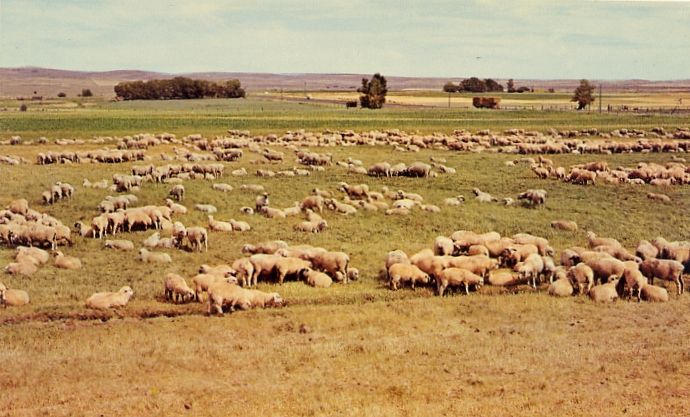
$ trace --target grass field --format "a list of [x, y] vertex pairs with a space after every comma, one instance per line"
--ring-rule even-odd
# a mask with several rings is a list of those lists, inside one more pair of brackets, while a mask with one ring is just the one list
[[[160, 415], [259, 416], [312, 415], [385, 416], [398, 415], [567, 416], [654, 415], [683, 416], [690, 407], [687, 379], [690, 375], [690, 298], [676, 295], [670, 283], [671, 303], [656, 305], [622, 301], [601, 307], [584, 298], [555, 299], [521, 286], [515, 292], [486, 286], [478, 294], [435, 297], [430, 289], [389, 291], [379, 277], [385, 253], [398, 248], [411, 253], [432, 245], [434, 237], [458, 230], [497, 231], [505, 236], [524, 231], [548, 238], [557, 250], [586, 243], [585, 230], [616, 238], [629, 248], [660, 235], [674, 241], [690, 237], [690, 187], [679, 186], [653, 191], [669, 194], [673, 203], [652, 202], [644, 196], [652, 186], [606, 185], [584, 187], [537, 179], [524, 164], [510, 168], [503, 164], [515, 155], [424, 150], [417, 154], [392, 152], [388, 147], [329, 148], [337, 161], [352, 156], [368, 164], [385, 160], [396, 162], [428, 161], [431, 155], [444, 157], [459, 173], [430, 179], [382, 178], [349, 175], [336, 166], [304, 178], [223, 178], [237, 189], [226, 194], [211, 190], [211, 181], [186, 181], [185, 206], [207, 202], [220, 208], [215, 218], [248, 220], [254, 230], [240, 234], [211, 233], [209, 253], [195, 254], [170, 249], [173, 263], [164, 267], [141, 264], [133, 253], [104, 251], [99, 240], [79, 238], [65, 253], [82, 258], [84, 269], [66, 272], [47, 265], [31, 278], [3, 275], [0, 280], [10, 287], [27, 289], [33, 299], [29, 306], [0, 311], [0, 416]], [[231, 128], [280, 133], [283, 129], [371, 129], [388, 127], [427, 132], [460, 128], [541, 128], [687, 126], [690, 120], [679, 117], [599, 116], [594, 114], [386, 109], [380, 112], [350, 111], [325, 105], [286, 103], [252, 99], [244, 101], [94, 103], [74, 108], [67, 106], [0, 114], [0, 136], [59, 138], [169, 131], [179, 135], [198, 131], [213, 137]], [[355, 283], [319, 290], [294, 281], [281, 286], [263, 283], [259, 288], [279, 291], [289, 303], [284, 309], [243, 312], [220, 318], [204, 316], [205, 304], [171, 305], [162, 300], [162, 277], [169, 271], [191, 277], [202, 263], [230, 262], [240, 256], [241, 245], [270, 239], [312, 244], [349, 253], [363, 277]], [[291, 227], [302, 219], [273, 220], [239, 214], [239, 206], [253, 205], [255, 194], [239, 191], [239, 184], [262, 184], [271, 194], [271, 206], [287, 208], [317, 187], [334, 191], [340, 181], [415, 192], [442, 208], [442, 213], [398, 217], [361, 211], [353, 219], [326, 213], [330, 228], [320, 235], [297, 234]], [[131, 164], [93, 165], [0, 166], [0, 206], [20, 196], [69, 225], [96, 216], [96, 206], [108, 192], [81, 188], [84, 177], [94, 181], [129, 171]], [[545, 208], [535, 209], [477, 203], [470, 197], [473, 186], [504, 198], [529, 188], [545, 188], [549, 195]], [[127, 283], [135, 289], [135, 298], [119, 312], [96, 313], [83, 307], [85, 298], [95, 291], [114, 290]], [[671, 161], [671, 154], [557, 155], [550, 158], [565, 167], [590, 160], [606, 160], [612, 166]], [[57, 180], [77, 185], [75, 199], [46, 207], [39, 205], [40, 193]], [[147, 183], [139, 194], [140, 204], [161, 204], [170, 186]], [[50, 146], [0, 146], [0, 152], [33, 159], [38, 151], [66, 149]], [[581, 229], [576, 233], [551, 230], [549, 222], [560, 218], [576, 220]], [[226, 172], [241, 167], [256, 171], [251, 152], [238, 162], [226, 164]], [[186, 225], [206, 225], [205, 215], [194, 212], [179, 218]], [[442, 199], [460, 194], [469, 198], [462, 207], [443, 207]], [[0, 248], [0, 266], [11, 262], [12, 249]], [[150, 232], [120, 235], [138, 245]], [[172, 150], [165, 145], [146, 152], [153, 156]], [[270, 169], [292, 168], [291, 160]]]
[[[671, 129], [690, 125], [690, 113], [681, 114], [587, 113], [571, 111], [549, 111], [527, 110], [494, 111], [473, 109], [423, 108], [412, 106], [390, 107], [375, 111], [359, 109], [345, 109], [342, 104], [292, 102], [257, 96], [242, 100], [199, 100], [156, 102], [139, 101], [133, 102], [108, 102], [97, 99], [85, 100], [63, 100], [47, 101], [42, 104], [27, 102], [28, 112], [18, 112], [20, 102], [7, 100], [0, 103], [8, 111], [0, 111], [0, 137], [5, 138], [15, 134], [30, 139], [39, 137], [64, 138], [122, 135], [144, 132], [172, 131], [178, 134], [201, 133], [207, 135], [218, 135], [229, 129], [249, 130], [258, 134], [304, 129], [313, 131], [350, 129], [361, 131], [391, 129], [425, 133], [440, 132], [449, 133], [456, 129], [491, 129], [497, 131], [512, 128], [545, 131], [550, 128], [565, 129], [578, 129], [594, 127], [607, 131], [622, 127], [647, 129], [658, 126]], [[425, 99], [423, 94], [414, 99]]]

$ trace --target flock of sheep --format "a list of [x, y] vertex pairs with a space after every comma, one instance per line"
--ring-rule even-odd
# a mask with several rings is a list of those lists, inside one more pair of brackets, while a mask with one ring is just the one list
[[[422, 178], [456, 174], [443, 158], [432, 157], [430, 162], [396, 163], [380, 162], [367, 166], [352, 157], [335, 162], [332, 154], [307, 151], [303, 147], [386, 145], [399, 152], [416, 152], [423, 149], [539, 154], [538, 158], [524, 157], [507, 164], [528, 163], [535, 175], [584, 185], [601, 180], [614, 183], [646, 183], [665, 186], [690, 183], [690, 167], [677, 155], [666, 165], [640, 163], [636, 168], [610, 168], [606, 162], [592, 162], [571, 167], [569, 171], [540, 154], [558, 153], [690, 152], [689, 129], [667, 132], [659, 128], [648, 132], [621, 129], [608, 135], [593, 130], [540, 133], [512, 129], [499, 134], [488, 132], [418, 135], [392, 130], [357, 133], [349, 131], [314, 133], [300, 131], [277, 135], [251, 136], [249, 132], [229, 131], [229, 136], [209, 139], [197, 134], [178, 139], [171, 134], [129, 136], [121, 138], [97, 138], [90, 141], [58, 141], [58, 145], [116, 143], [116, 149], [38, 153], [36, 164], [115, 163], [153, 160], [150, 149], [159, 144], [171, 144], [173, 154], [160, 153], [164, 166], [151, 163], [131, 166], [131, 172], [114, 174], [112, 180], [84, 181], [81, 186], [120, 194], [107, 196], [93, 209], [99, 212], [88, 222], [77, 221], [71, 229], [52, 216], [30, 208], [27, 199], [14, 200], [0, 214], [0, 242], [15, 248], [14, 261], [5, 267], [5, 273], [30, 276], [51, 260], [55, 268], [81, 269], [80, 259], [64, 255], [57, 247], [75, 243], [72, 235], [104, 240], [104, 249], [135, 251], [135, 243], [118, 235], [139, 231], [153, 231], [138, 250], [141, 262], [171, 263], [171, 255], [154, 249], [208, 250], [210, 233], [248, 232], [253, 227], [246, 221], [215, 219], [216, 206], [196, 203], [194, 209], [207, 214], [207, 225], [186, 226], [174, 217], [187, 214], [184, 181], [211, 180], [213, 192], [233, 192], [234, 186], [216, 181], [225, 176], [226, 163], [244, 158], [247, 152], [257, 154], [255, 176], [307, 176], [326, 169], [344, 168], [348, 174], [382, 177], [404, 176]], [[432, 285], [440, 296], [457, 286], [468, 292], [483, 285], [513, 286], [527, 283], [536, 289], [542, 281], [549, 281], [549, 295], [589, 294], [596, 301], [610, 301], [625, 294], [650, 301], [668, 301], [667, 291], [653, 284], [654, 278], [675, 282], [680, 295], [684, 290], [683, 273], [690, 269], [690, 241], [668, 242], [662, 238], [641, 242], [632, 254], [617, 241], [588, 233], [588, 248], [574, 247], [564, 250], [558, 258], [546, 239], [522, 233], [507, 238], [496, 234], [459, 231], [448, 237], [437, 237], [433, 247], [409, 256], [401, 251], [389, 252], [385, 264], [387, 283], [393, 291], [404, 285]], [[279, 293], [265, 293], [251, 288], [261, 279], [281, 284], [287, 279], [300, 280], [313, 287], [326, 288], [336, 282], [345, 284], [360, 277], [357, 269], [351, 267], [348, 254], [305, 245], [291, 246], [279, 240], [243, 247], [244, 256], [227, 265], [201, 266], [198, 274], [190, 278], [191, 287], [179, 273], [164, 276], [163, 293], [170, 302], [201, 301], [205, 291], [209, 314], [285, 304]], [[328, 230], [327, 212], [344, 216], [355, 216], [360, 210], [381, 212], [387, 215], [410, 215], [416, 210], [438, 214], [442, 209], [417, 193], [383, 187], [377, 190], [367, 184], [340, 182], [331, 191], [316, 188], [287, 208], [272, 207], [269, 193], [259, 184], [242, 184], [239, 190], [257, 194], [254, 207], [240, 207], [239, 215], [261, 215], [269, 219], [304, 217], [293, 229], [307, 234]], [[517, 199], [532, 207], [546, 203], [547, 191], [534, 188], [502, 200], [474, 187], [475, 200], [513, 205]], [[86, 300], [87, 308], [123, 308], [135, 292], [125, 285], [117, 292], [97, 292]], [[160, 205], [137, 206], [139, 192], [149, 184], [169, 184], [168, 198]], [[40, 196], [46, 206], [74, 196], [75, 186], [58, 181]], [[0, 284], [0, 304], [16, 306], [29, 303], [28, 293]], [[298, 167], [274, 171], [268, 167], [287, 160], [290, 150]], [[557, 219], [551, 226], [564, 231], [578, 230], [576, 223]], [[448, 207], [464, 204], [464, 195], [446, 197], [441, 204]], [[9, 155], [0, 158], [13, 166], [29, 161]], [[231, 170], [232, 177], [248, 176], [246, 168]], [[31, 144], [16, 137], [9, 144]], [[267, 147], [284, 147], [285, 153]]]

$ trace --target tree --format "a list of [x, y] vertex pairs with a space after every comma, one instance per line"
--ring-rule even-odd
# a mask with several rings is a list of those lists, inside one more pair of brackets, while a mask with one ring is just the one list
[[453, 93], [458, 92], [459, 88], [459, 86], [455, 85], [453, 82], [449, 81], [448, 82], [444, 84], [443, 89], [444, 92], [449, 93]]
[[384, 76], [383, 76], [376, 72], [370, 81], [365, 78], [362, 79], [362, 86], [357, 91], [362, 94], [360, 97], [360, 104], [362, 108], [378, 109], [382, 108], [385, 101], [385, 97], [387, 93], [387, 82]]
[[579, 87], [574, 90], [574, 94], [570, 101], [574, 102], [578, 102], [578, 106], [577, 110], [581, 110], [583, 109], [595, 101], [593, 94], [595, 87], [589, 83], [589, 81], [585, 79], [581, 79]]
[[91, 90], [87, 88], [86, 89], [82, 89], [81, 96], [84, 97], [89, 97], [93, 96], [93, 94]]
[[490, 92], [503, 92], [504, 90], [503, 86], [494, 80], [492, 79], [485, 79], [484, 82], [486, 86], [486, 90]]
[[57, 97], [62, 98], [66, 97], [66, 93], [63, 92], [59, 92], [57, 95]]
[[514, 83], [513, 79], [509, 79], [507, 82], [507, 92], [510, 93], [514, 93], [515, 91]]
[[462, 91], [479, 93], [487, 91], [486, 84], [480, 79], [476, 77], [472, 77], [461, 82], [461, 89]]
[[22, 112], [26, 112], [28, 107], [27, 106], [26, 104], [22, 104], [19, 109]]

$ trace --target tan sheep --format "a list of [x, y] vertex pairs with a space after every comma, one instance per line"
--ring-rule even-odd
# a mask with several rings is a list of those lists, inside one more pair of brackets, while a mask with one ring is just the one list
[[50, 258], [50, 253], [42, 249], [34, 247], [26, 247], [20, 246], [15, 249], [15, 259], [19, 261], [19, 257], [28, 256], [37, 260], [40, 264], [44, 264], [48, 262]]
[[3, 293], [0, 297], [0, 304], [6, 306], [13, 307], [17, 307], [25, 305], [29, 303], [30, 299], [29, 295], [26, 291], [17, 289], [5, 289], [4, 292], [2, 290], [2, 284], [0, 284], [0, 293]]
[[653, 280], [657, 278], [668, 281], [672, 281], [676, 283], [677, 289], [679, 295], [684, 292], [684, 285], [683, 276], [684, 266], [679, 262], [674, 260], [658, 259], [648, 259], [639, 264], [639, 269], [642, 274], [649, 279], [649, 284], [653, 284]]
[[622, 278], [624, 283], [624, 289], [628, 289], [628, 297], [632, 298], [634, 291], [637, 290], [638, 297], [638, 301], [640, 300], [641, 294], [640, 290], [643, 286], [648, 285], [648, 281], [646, 277], [641, 273], [636, 265], [634, 268], [630, 268], [626, 267], [623, 274]]
[[134, 293], [132, 289], [128, 286], [124, 286], [117, 292], [105, 292], [95, 293], [86, 300], [86, 307], [94, 309], [101, 309], [118, 308], [126, 306]]
[[659, 255], [659, 249], [652, 244], [646, 240], [641, 240], [638, 245], [634, 254], [643, 260], [655, 258]]
[[474, 285], [477, 290], [484, 284], [484, 278], [465, 269], [461, 268], [445, 268], [439, 275], [436, 281], [437, 285], [437, 291], [439, 296], [443, 296], [446, 288], [456, 286], [464, 285], [466, 294], [469, 295], [469, 287]]
[[551, 283], [548, 288], [547, 293], [550, 295], [560, 297], [567, 297], [572, 295], [574, 291], [573, 287], [570, 282], [567, 278], [560, 278]]
[[487, 280], [489, 285], [496, 286], [510, 286], [517, 285], [520, 281], [512, 270], [504, 269], [499, 270], [494, 270], [490, 271]]
[[145, 248], [141, 248], [139, 252], [139, 259], [146, 263], [171, 263], [172, 259], [170, 255], [166, 253], [158, 252], [152, 252]]
[[166, 300], [175, 302], [175, 303], [191, 301], [195, 298], [195, 293], [187, 284], [183, 277], [174, 273], [169, 273], [165, 276], [164, 285], [164, 292]]
[[592, 300], [596, 302], [611, 302], [619, 298], [619, 295], [616, 288], [619, 280], [616, 278], [610, 278], [607, 283], [595, 286], [589, 291], [589, 295]]
[[251, 226], [247, 222], [243, 221], [237, 221], [234, 219], [229, 219], [229, 223], [231, 224], [234, 231], [243, 232], [249, 231], [251, 230]]
[[275, 261], [275, 270], [277, 274], [278, 282], [281, 286], [282, 285], [286, 277], [291, 275], [296, 276], [304, 269], [311, 268], [311, 263], [307, 261], [303, 260], [299, 258], [289, 257], [281, 257]]
[[639, 291], [640, 293], [640, 298], [646, 301], [653, 302], [669, 302], [669, 296], [668, 292], [665, 288], [653, 285], [646, 284], [641, 287]]
[[447, 237], [443, 236], [437, 236], [434, 242], [434, 255], [440, 256], [453, 255], [455, 249], [453, 240]]
[[533, 288], [537, 289], [537, 282], [540, 275], [544, 269], [544, 262], [542, 257], [538, 254], [533, 253], [527, 256], [525, 260], [515, 265], [514, 269], [520, 278], [527, 279], [529, 284], [530, 280]]
[[552, 228], [559, 230], [565, 231], [569, 231], [573, 232], [578, 230], [578, 226], [576, 222], [567, 220], [555, 220], [550, 223]]
[[591, 231], [587, 231], [587, 237], [589, 246], [592, 248], [599, 246], [622, 247], [622, 245], [616, 239], [610, 238], [601, 238], [597, 237], [595, 233]]
[[38, 267], [36, 263], [28, 260], [23, 260], [19, 262], [14, 262], [7, 265], [3, 270], [8, 274], [15, 275], [19, 275], [30, 276], [34, 274], [38, 271]]
[[127, 251], [135, 249], [134, 248], [134, 243], [128, 240], [106, 240], [103, 247], [107, 248], [120, 250]]
[[201, 273], [194, 276], [191, 280], [192, 286], [194, 290], [194, 298], [196, 301], [201, 302], [200, 294], [203, 292], [207, 292], [210, 288], [216, 284], [222, 283], [229, 284], [237, 284], [237, 280], [233, 277], [229, 276], [229, 274], [224, 275], [214, 274]]
[[319, 271], [315, 271], [308, 268], [304, 268], [300, 273], [301, 276], [304, 280], [307, 285], [317, 288], [329, 288], [332, 284], [333, 281], [330, 276], [324, 273]]
[[202, 227], [190, 227], [186, 229], [185, 234], [190, 244], [192, 250], [196, 250], [201, 252], [202, 244], [206, 252], [208, 249], [208, 233], [206, 229]]
[[236, 309], [247, 310], [253, 306], [245, 290], [235, 284], [231, 284], [226, 282], [219, 282], [208, 288], [208, 314], [212, 314], [215, 313], [222, 316], [224, 307], [229, 307], [230, 311], [235, 311]]
[[252, 263], [249, 258], [245, 257], [237, 259], [233, 262], [232, 267], [236, 272], [236, 276], [240, 285], [245, 286], [252, 286], [252, 278], [254, 274], [254, 267]]
[[427, 284], [430, 282], [430, 278], [428, 274], [424, 272], [414, 265], [399, 263], [395, 263], [388, 269], [389, 285], [391, 290], [397, 290], [399, 286], [408, 282], [411, 284], [411, 288], [414, 290], [417, 283]]
[[232, 232], [234, 229], [231, 223], [227, 222], [219, 221], [215, 220], [212, 215], [207, 216], [209, 229], [212, 231], [221, 232]]
[[344, 283], [347, 283], [349, 279], [348, 269], [350, 258], [345, 252], [329, 251], [320, 254], [313, 259], [313, 264], [315, 269], [318, 269], [328, 274], [333, 278], [337, 278], [336, 272], [341, 272], [344, 279]]
[[578, 294], [588, 294], [594, 284], [594, 272], [587, 264], [581, 263], [568, 269], [567, 274], [567, 278], [573, 287], [578, 288]]
[[595, 280], [599, 280], [601, 282], [605, 282], [606, 279], [611, 276], [621, 277], [623, 275], [625, 268], [625, 264], [621, 261], [612, 257], [602, 258], [585, 259], [585, 263], [593, 269]]
[[66, 256], [60, 251], [56, 251], [54, 255], [54, 264], [57, 268], [73, 270], [82, 269], [82, 264], [79, 258], [74, 257], [70, 256]]

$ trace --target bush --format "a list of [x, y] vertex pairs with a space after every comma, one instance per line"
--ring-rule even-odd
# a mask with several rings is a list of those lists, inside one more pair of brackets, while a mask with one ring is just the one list
[[176, 77], [169, 80], [156, 79], [147, 81], [140, 81], [122, 82], [116, 85], [114, 89], [116, 96], [124, 100], [149, 100], [172, 99], [198, 99], [206, 97], [227, 98], [243, 98], [247, 95], [239, 80], [234, 79], [218, 83], [206, 80], [192, 79], [184, 77]]
[[57, 95], [57, 97], [61, 98], [65, 98], [66, 97], [66, 93], [63, 92], [59, 92]]
[[362, 94], [360, 97], [360, 104], [361, 108], [378, 109], [382, 108], [386, 100], [387, 88], [387, 82], [386, 78], [378, 73], [375, 73], [371, 80], [364, 78], [362, 80], [362, 85], [357, 91]]
[[93, 95], [92, 91], [90, 89], [86, 88], [87, 89], [82, 89], [81, 96], [84, 97], [92, 97]]
[[27, 111], [27, 107], [28, 108], [26, 104], [22, 104], [19, 108], [20, 111], [23, 112]]

